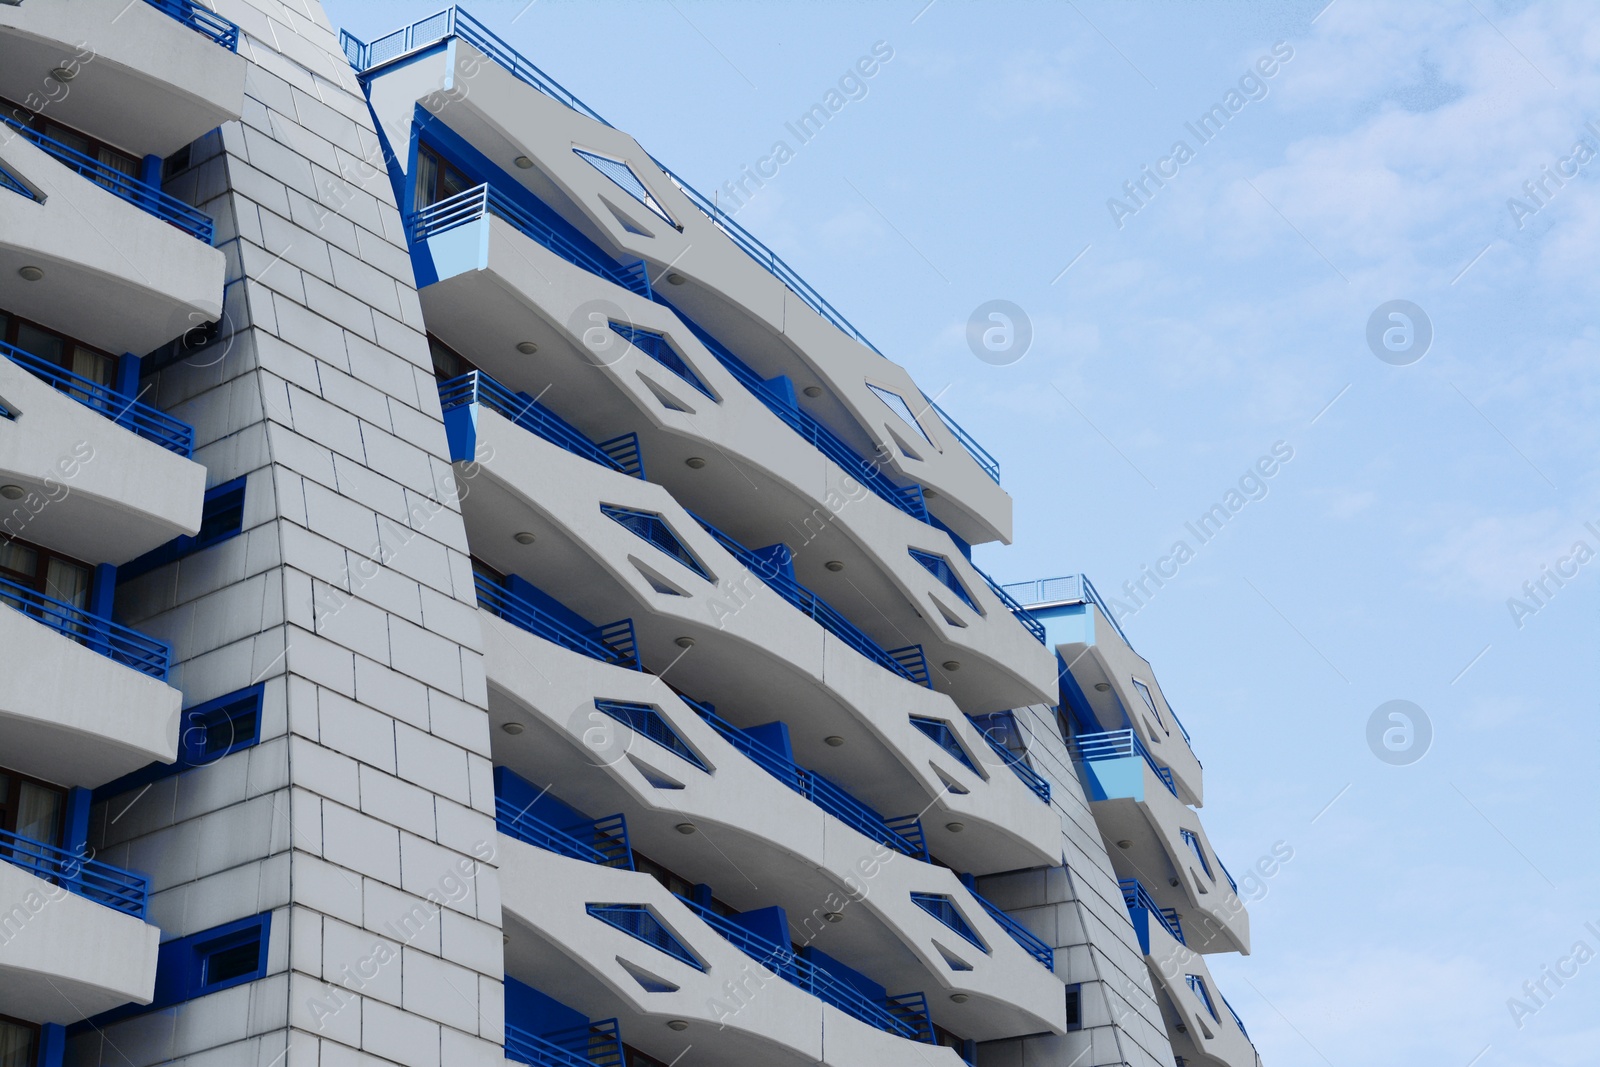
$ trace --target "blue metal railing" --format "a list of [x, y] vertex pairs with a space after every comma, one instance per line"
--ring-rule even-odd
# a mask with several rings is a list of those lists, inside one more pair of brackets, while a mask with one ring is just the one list
[[233, 52], [237, 52], [240, 31], [238, 26], [191, 0], [144, 0], [149, 4], [204, 36]]
[[7, 579], [0, 577], [0, 603], [15, 609], [69, 638], [117, 662], [165, 682], [168, 678], [172, 652], [168, 644], [65, 602], [45, 595]]
[[149, 894], [149, 881], [144, 875], [116, 867], [4, 830], [0, 830], [0, 858], [72, 893], [142, 920], [146, 919]]
[[912, 682], [932, 688], [921, 645], [914, 645], [886, 651], [825, 601], [790, 577], [775, 559], [763, 559], [692, 512], [691, 516], [730, 554], [788, 602], [870, 660]]
[[1213, 1019], [1220, 1022], [1220, 1018], [1213, 1002], [1208, 988], [1203, 978], [1197, 975], [1185, 975], [1187, 984], [1195, 994], [1202, 1002]]
[[520, 809], [503, 798], [496, 797], [496, 824], [500, 831], [525, 843], [570, 857], [603, 866], [633, 870], [633, 859], [624, 816], [618, 814], [564, 828], [555, 827], [524, 808]]
[[480, 574], [474, 574], [479, 605], [493, 614], [527, 631], [568, 649], [601, 661], [640, 670], [631, 620], [622, 620], [582, 632]]
[[1138, 754], [1173, 795], [1178, 796], [1171, 770], [1158, 764], [1134, 731], [1129, 729], [1076, 735], [1075, 741], [1081, 758], [1086, 761], [1096, 761], [1131, 757]]
[[607, 904], [590, 903], [585, 906], [591, 916], [616, 928], [674, 958], [701, 971], [707, 969], [693, 954], [660, 920], [646, 905], [614, 903]]
[[[607, 468], [638, 477], [643, 477], [642, 463], [638, 460], [637, 436], [633, 433], [598, 444], [534, 399], [513, 393], [483, 371], [472, 371], [441, 383], [439, 390], [442, 411], [449, 411], [464, 405], [479, 404], [505, 417], [520, 427], [572, 453]], [[617, 457], [627, 451], [629, 437], [633, 463], [626, 463]]]
[[977, 892], [972, 875], [963, 875], [962, 880], [969, 892], [995, 922], [999, 925], [1024, 949], [1050, 971], [1054, 972], [1054, 949], [997, 906]]
[[990, 747], [1041, 800], [1048, 802], [1051, 797], [1051, 787], [1050, 782], [1027, 764], [1022, 757], [1011, 752], [1004, 743], [996, 739], [988, 729], [979, 729], [978, 731]]
[[1001, 481], [1001, 474], [998, 460], [984, 448], [947, 413], [924, 393], [924, 398], [947, 427], [989, 477], [998, 485]]
[[505, 1057], [537, 1067], [622, 1067], [624, 1058], [617, 1019], [594, 1021], [588, 1025], [537, 1035], [508, 1022], [505, 1026]]
[[1225, 996], [1218, 991], [1217, 995], [1221, 1000], [1241, 1032], [1249, 1040], [1248, 1032], [1238, 1014], [1227, 1000]]
[[1031, 607], [1049, 603], [1093, 603], [1127, 644], [1132, 645], [1116, 617], [1085, 574], [1072, 575], [1014, 583], [1008, 583], [1001, 587], [1016, 597], [1024, 605]]
[[208, 244], [212, 242], [214, 235], [214, 223], [211, 217], [152, 185], [148, 185], [58, 141], [41, 134], [6, 114], [0, 114], [0, 121], [55, 159], [120, 198]]
[[1042, 644], [1047, 644], [1047, 633], [1044, 625], [1007, 591], [1006, 587], [1001, 586], [980, 569], [973, 567], [1017, 620]]
[[0, 342], [0, 354], [47, 382], [71, 398], [140, 436], [187, 458], [193, 454], [194, 431], [189, 425], [153, 407], [120, 395], [105, 386], [67, 370], [49, 361], [11, 345]]
[[988, 954], [989, 950], [969, 924], [951, 898], [942, 894], [912, 892], [909, 897], [913, 903], [975, 947]]
[[1130, 911], [1141, 907], [1151, 913], [1171, 936], [1181, 944], [1186, 944], [1177, 910], [1171, 908], [1161, 909], [1137, 879], [1121, 879], [1118, 884], [1123, 894], [1125, 904]]
[[655, 708], [649, 705], [630, 702], [596, 699], [593, 704], [597, 710], [626, 725], [635, 732], [640, 734], [678, 756], [702, 771], [709, 770], [704, 762], [672, 728]]
[[1235, 880], [1219, 857], [1218, 862], [1233, 892], [1237, 897], [1237, 885]]
[[911, 715], [910, 722], [917, 730], [932, 741], [945, 752], [973, 771], [977, 771], [976, 767], [950, 725], [943, 720], [921, 716]]
[[599, 257], [581, 247], [487, 183], [467, 190], [415, 212], [405, 220], [410, 241], [414, 245], [419, 242], [490, 215], [498, 217], [555, 254], [573, 264], [646, 298], [651, 296], [648, 273], [642, 262], [631, 267], [624, 267], [609, 259]]
[[891, 819], [886, 818], [842, 788], [816, 773], [796, 765], [784, 755], [764, 744], [720, 717], [708, 706], [680, 693], [679, 697], [735, 748], [767, 772], [823, 810], [869, 838], [880, 842], [907, 856], [923, 860], [928, 858], [919, 816], [914, 815]]
[[37, 201], [37, 197], [32, 190], [6, 168], [0, 165], [0, 188], [23, 196], [29, 199]]
[[704, 906], [680, 896], [680, 901], [720, 935], [762, 966], [792, 984], [863, 1022], [909, 1040], [935, 1043], [924, 995], [915, 993], [887, 997], [881, 1002], [869, 998], [856, 988], [796, 953], [789, 946], [777, 945], [759, 938]]

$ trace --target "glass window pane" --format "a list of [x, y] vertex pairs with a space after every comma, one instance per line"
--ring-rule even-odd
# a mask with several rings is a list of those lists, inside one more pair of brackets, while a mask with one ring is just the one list
[[18, 323], [17, 346], [27, 352], [58, 365], [65, 365], [65, 343], [57, 336], [26, 323]]
[[26, 1024], [0, 1019], [0, 1067], [33, 1067], [36, 1055], [35, 1041], [37, 1032], [35, 1028]]
[[442, 165], [443, 174], [441, 182], [440, 199], [447, 199], [474, 186], [465, 175], [454, 167], [446, 163]]
[[16, 834], [52, 845], [59, 845], [62, 810], [64, 806], [64, 794], [59, 790], [24, 781], [21, 785], [16, 824]]
[[46, 122], [44, 126], [44, 135], [91, 158], [95, 157], [95, 150], [90, 139], [82, 134], [56, 123]]
[[86, 607], [89, 589], [90, 573], [86, 567], [72, 564], [60, 559], [51, 558], [48, 565], [46, 594], [80, 609]]
[[132, 178], [137, 178], [139, 173], [139, 162], [134, 158], [114, 149], [107, 147], [101, 147], [98, 153], [98, 158], [101, 163], [109, 168], [119, 172]]
[[426, 149], [419, 149], [417, 160], [417, 183], [414, 207], [419, 210], [435, 202], [438, 171], [438, 158]]
[[80, 376], [109, 388], [113, 384], [114, 362], [110, 357], [78, 345], [72, 345], [71, 350], [71, 359], [68, 368]]
[[35, 550], [12, 540], [0, 541], [0, 571], [8, 571], [12, 577], [20, 577], [30, 584], [36, 575], [38, 564], [38, 556]]

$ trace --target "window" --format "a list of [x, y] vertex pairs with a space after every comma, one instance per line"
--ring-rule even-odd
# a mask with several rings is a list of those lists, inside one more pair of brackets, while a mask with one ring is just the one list
[[0, 830], [59, 848], [62, 842], [63, 822], [66, 803], [66, 791], [59, 787], [7, 770], [0, 770]]
[[643, 182], [627, 163], [575, 147], [573, 151], [639, 202], [675, 228], [681, 229], [649, 191]]
[[30, 1023], [0, 1015], [0, 1067], [35, 1067], [39, 1041], [39, 1027]]
[[[88, 565], [29, 542], [13, 538], [0, 539], [0, 579], [82, 609], [87, 607], [91, 590], [93, 572]], [[17, 603], [4, 596], [4, 586], [0, 584], [0, 601]]]
[[1208, 878], [1215, 880], [1197, 834], [1187, 829], [1180, 828], [1180, 833], [1183, 839], [1194, 853]]
[[242, 531], [246, 479], [241, 477], [207, 491], [204, 498], [200, 528], [194, 536], [181, 536], [120, 567], [117, 575], [122, 581], [133, 578], [234, 537]]
[[603, 514], [617, 522], [706, 580], [712, 580], [710, 574], [681, 542], [663, 517], [655, 513], [613, 505], [601, 504], [600, 508]]
[[435, 378], [441, 382], [453, 379], [461, 375], [478, 369], [475, 365], [430, 334], [428, 340]]
[[419, 144], [417, 156], [417, 182], [413, 210], [419, 210], [454, 196], [478, 185], [452, 164], [448, 163], [434, 150], [426, 145]]
[[1143, 700], [1155, 717], [1157, 723], [1165, 727], [1162, 717], [1149, 687], [1139, 679], [1135, 678], [1131, 680]]
[[[30, 110], [24, 106], [0, 99], [0, 109], [4, 110], [6, 117], [87, 157], [112, 171], [136, 180], [140, 173], [140, 158]], [[108, 177], [102, 179], [90, 178], [107, 187], [114, 180]]]
[[264, 976], [267, 964], [267, 938], [270, 922], [270, 913], [225, 925], [178, 942], [185, 950], [177, 954], [174, 964], [182, 969], [184, 995], [177, 999], [190, 999], [241, 984]]
[[114, 385], [117, 359], [109, 354], [74, 341], [64, 335], [0, 310], [0, 340], [38, 358], [109, 389]]
[[1082, 1029], [1081, 996], [1081, 985], [1074, 984], [1066, 987], [1066, 1016], [1067, 1030], [1072, 1031]]
[[919, 421], [903, 398], [897, 394], [868, 382], [867, 387], [887, 406], [905, 422], [914, 429], [931, 445], [931, 440], [921, 426]]

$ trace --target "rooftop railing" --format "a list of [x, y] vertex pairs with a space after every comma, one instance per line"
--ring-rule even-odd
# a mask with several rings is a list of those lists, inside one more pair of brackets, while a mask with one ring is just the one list
[[149, 880], [143, 875], [116, 867], [4, 830], [0, 830], [0, 858], [74, 894], [142, 920], [148, 915]]
[[441, 409], [446, 412], [465, 405], [479, 404], [505, 417], [520, 427], [574, 454], [608, 468], [640, 478], [645, 477], [636, 434], [631, 432], [597, 444], [535, 399], [513, 393], [493, 378], [480, 371], [472, 371], [439, 384]]
[[858, 989], [796, 953], [789, 946], [777, 945], [756, 936], [707, 907], [681, 897], [681, 901], [719, 934], [767, 970], [863, 1022], [906, 1039], [934, 1044], [934, 1037], [923, 994], [917, 993], [886, 997], [882, 1002], [869, 998]]
[[0, 602], [47, 626], [68, 638], [121, 664], [165, 682], [170, 674], [171, 648], [166, 642], [150, 637], [117, 623], [4, 578], [0, 578]]
[[480, 607], [516, 626], [563, 647], [601, 661], [640, 670], [632, 621], [627, 619], [582, 631], [479, 574], [475, 574], [475, 585]]
[[923, 651], [919, 644], [886, 651], [825, 601], [790, 577], [777, 561], [760, 557], [698, 516], [689, 514], [727, 551], [784, 599], [867, 658], [911, 682], [932, 688]]
[[64, 165], [120, 198], [209, 245], [214, 238], [214, 223], [211, 217], [155, 187], [140, 181], [98, 160], [34, 130], [6, 114], [0, 114], [0, 122]]
[[579, 245], [490, 185], [485, 183], [434, 203], [411, 214], [405, 222], [412, 245], [490, 215], [499, 218], [566, 261], [646, 298], [651, 296], [648, 273], [642, 262], [631, 267], [624, 267]]
[[504, 1047], [507, 1058], [528, 1064], [532, 1067], [623, 1067], [624, 1057], [617, 1020], [613, 1018], [539, 1035], [506, 1022]]
[[708, 706], [681, 694], [680, 698], [736, 749], [768, 773], [822, 809], [866, 836], [911, 857], [926, 860], [927, 852], [919, 816], [913, 815], [890, 820], [827, 779], [795, 764], [783, 754], [764, 744], [720, 717]]
[[1001, 474], [998, 460], [984, 448], [947, 413], [929, 397], [927, 402], [947, 427], [989, 477], [998, 485], [1001, 481]]
[[633, 859], [624, 815], [618, 814], [564, 828], [555, 827], [527, 809], [521, 809], [502, 798], [496, 797], [496, 824], [500, 831], [522, 842], [556, 853], [602, 866], [633, 870]]
[[194, 432], [191, 426], [153, 407], [120, 395], [103, 385], [69, 371], [47, 360], [8, 344], [0, 343], [0, 354], [85, 406], [138, 435], [187, 458], [193, 454]]
[[197, 32], [233, 52], [237, 52], [240, 27], [191, 0], [144, 0], [151, 6], [163, 12]]
[[1116, 617], [1085, 574], [1075, 574], [1066, 576], [1005, 584], [1002, 588], [1013, 595], [1024, 605], [1031, 608], [1045, 604], [1068, 603], [1093, 603], [1111, 624], [1124, 641], [1132, 646]]
[[1130, 911], [1141, 908], [1151, 913], [1170, 935], [1181, 944], [1186, 944], [1177, 910], [1171, 908], [1161, 909], [1137, 879], [1121, 879], [1118, 886], [1122, 891], [1125, 904]]
[[[610, 123], [459, 6], [453, 6], [367, 43], [342, 30], [339, 38], [346, 57], [357, 72], [363, 74], [453, 36], [464, 39], [518, 79], [569, 108], [609, 127]], [[776, 253], [720, 209], [716, 200], [706, 197], [660, 161], [651, 156], [652, 161], [697, 208], [743, 252], [839, 330], [881, 356], [882, 352]], [[942, 411], [940, 416], [989, 476], [999, 482], [999, 467], [995, 459]]]
[[1132, 728], [1120, 730], [1077, 735], [1075, 740], [1081, 758], [1088, 762], [1141, 756], [1151, 770], [1174, 796], [1178, 795], [1171, 770], [1158, 764]]

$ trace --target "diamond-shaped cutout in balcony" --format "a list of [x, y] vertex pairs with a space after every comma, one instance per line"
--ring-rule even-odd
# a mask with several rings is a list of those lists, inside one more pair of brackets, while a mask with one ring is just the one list
[[627, 163], [575, 147], [573, 151], [645, 207], [676, 228], [677, 224], [650, 192], [648, 188]]
[[868, 382], [867, 387], [889, 408], [931, 445], [932, 442], [907, 403], [899, 394]]

